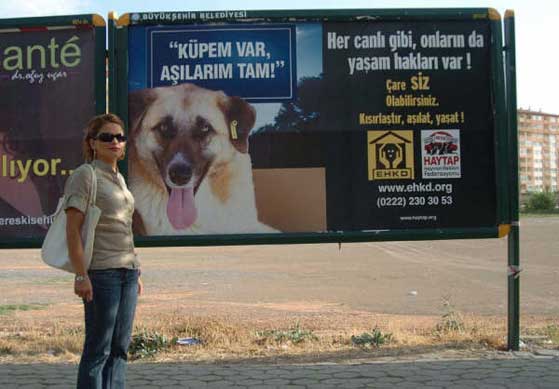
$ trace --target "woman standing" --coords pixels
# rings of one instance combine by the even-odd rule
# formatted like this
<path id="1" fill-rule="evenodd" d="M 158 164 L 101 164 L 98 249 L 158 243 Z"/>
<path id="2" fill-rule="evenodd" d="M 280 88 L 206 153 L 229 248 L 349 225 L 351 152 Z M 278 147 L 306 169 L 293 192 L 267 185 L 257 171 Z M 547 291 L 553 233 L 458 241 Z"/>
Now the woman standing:
<path id="1" fill-rule="evenodd" d="M 85 268 L 83 244 L 80 231 L 85 218 L 91 181 L 91 169 L 84 165 L 76 169 L 68 179 L 65 188 L 67 223 L 66 231 L 70 258 L 76 272 L 74 287 L 75 293 L 83 299 L 85 311 L 85 343 L 79 366 L 77 385 L 78 389 L 91 388 L 124 388 L 128 347 L 130 343 L 137 298 L 142 291 L 139 264 L 135 254 L 132 231 L 132 217 L 134 209 L 134 200 L 117 168 L 117 161 L 124 158 L 126 141 L 123 121 L 112 113 L 94 117 L 88 124 L 83 141 L 83 151 L 86 162 L 92 163 L 97 179 L 97 189 L 96 204 L 102 212 L 95 231 L 91 264 L 89 268 Z"/>

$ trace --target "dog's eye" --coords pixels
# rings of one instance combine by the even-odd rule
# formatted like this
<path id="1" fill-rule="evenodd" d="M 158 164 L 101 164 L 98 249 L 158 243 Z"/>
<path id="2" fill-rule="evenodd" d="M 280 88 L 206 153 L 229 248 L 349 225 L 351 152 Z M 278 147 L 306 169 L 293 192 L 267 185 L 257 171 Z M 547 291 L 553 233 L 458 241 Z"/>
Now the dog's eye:
<path id="1" fill-rule="evenodd" d="M 206 137 L 211 133 L 215 131 L 213 128 L 205 119 L 198 117 L 196 123 L 196 127 L 194 131 L 193 132 L 194 137 L 202 139 Z"/>
<path id="2" fill-rule="evenodd" d="M 200 133 L 205 136 L 214 131 L 212 127 L 209 124 L 205 126 L 200 128 Z"/>
<path id="3" fill-rule="evenodd" d="M 212 127 L 210 126 L 206 126 L 197 129 L 194 131 L 193 132 L 193 136 L 195 139 L 202 140 L 208 138 L 208 137 L 213 131 Z"/>
<path id="4" fill-rule="evenodd" d="M 154 127 L 154 130 L 160 133 L 161 136 L 166 139 L 171 139 L 175 137 L 177 133 L 177 129 L 176 128 L 173 124 L 172 119 L 168 117 L 164 119 L 164 120 Z"/>

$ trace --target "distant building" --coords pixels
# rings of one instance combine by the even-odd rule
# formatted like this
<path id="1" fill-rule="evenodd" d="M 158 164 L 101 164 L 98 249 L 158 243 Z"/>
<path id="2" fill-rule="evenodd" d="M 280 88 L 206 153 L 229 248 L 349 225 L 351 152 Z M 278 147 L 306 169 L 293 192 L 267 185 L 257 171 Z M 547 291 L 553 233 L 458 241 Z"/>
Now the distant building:
<path id="1" fill-rule="evenodd" d="M 523 109 L 518 109 L 519 162 L 520 188 L 521 195 L 530 192 L 537 192 L 548 191 L 557 192 L 559 179 L 558 171 L 559 123 L 559 115 L 545 113 Z"/>

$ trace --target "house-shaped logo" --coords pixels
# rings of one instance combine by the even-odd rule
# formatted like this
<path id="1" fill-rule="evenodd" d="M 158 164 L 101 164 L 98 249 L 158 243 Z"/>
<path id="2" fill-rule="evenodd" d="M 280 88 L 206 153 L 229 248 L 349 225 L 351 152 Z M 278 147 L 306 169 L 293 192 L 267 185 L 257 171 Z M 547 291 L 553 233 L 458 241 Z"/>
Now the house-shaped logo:
<path id="1" fill-rule="evenodd" d="M 384 180 L 403 179 L 407 180 L 414 179 L 413 131 L 368 131 L 367 137 L 368 143 L 368 180 Z"/>

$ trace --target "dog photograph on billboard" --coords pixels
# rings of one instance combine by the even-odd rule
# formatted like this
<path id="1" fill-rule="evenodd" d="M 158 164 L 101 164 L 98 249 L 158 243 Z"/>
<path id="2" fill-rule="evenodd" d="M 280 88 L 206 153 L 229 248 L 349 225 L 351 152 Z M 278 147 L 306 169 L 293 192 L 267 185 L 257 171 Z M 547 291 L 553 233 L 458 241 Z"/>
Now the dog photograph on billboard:
<path id="1" fill-rule="evenodd" d="M 495 16 L 488 12 L 470 17 L 380 18 L 321 18 L 318 10 L 312 17 L 266 18 L 256 12 L 217 20 L 207 13 L 131 13 L 124 16 L 126 51 L 126 87 L 124 94 L 129 130 L 128 182 L 136 200 L 134 231 L 138 236 L 170 236 L 244 234 L 317 233 L 468 228 L 495 228 L 501 224 L 498 145 L 501 130 L 493 108 L 502 95 L 496 92 L 495 74 L 500 72 L 493 42 Z"/>

